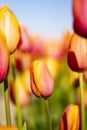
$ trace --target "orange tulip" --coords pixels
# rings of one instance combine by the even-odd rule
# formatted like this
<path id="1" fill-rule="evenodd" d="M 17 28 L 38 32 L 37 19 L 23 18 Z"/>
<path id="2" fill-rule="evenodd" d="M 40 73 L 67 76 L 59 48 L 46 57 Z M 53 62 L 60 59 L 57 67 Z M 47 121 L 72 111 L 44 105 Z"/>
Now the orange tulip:
<path id="1" fill-rule="evenodd" d="M 73 12 L 74 26 L 74 31 L 80 35 L 86 37 L 87 39 L 87 0 L 73 0 Z"/>
<path id="2" fill-rule="evenodd" d="M 18 128 L 9 126 L 10 127 L 4 127 L 0 126 L 0 130 L 18 130 Z"/>
<path id="3" fill-rule="evenodd" d="M 8 48 L 6 43 L 6 39 L 4 34 L 0 29 L 0 82 L 4 81 L 6 79 L 9 72 L 10 62 L 10 57 Z"/>
<path id="4" fill-rule="evenodd" d="M 30 72 L 30 77 L 31 87 L 33 94 L 37 96 L 38 97 L 42 97 L 46 98 L 52 95 L 54 88 L 54 81 L 46 65 L 43 61 L 38 59 L 38 60 L 33 61 L 32 65 L 31 63 Z"/>
<path id="5" fill-rule="evenodd" d="M 18 21 L 16 17 L 13 13 L 8 6 L 5 5 L 1 7 L 0 10 L 0 27 L 5 34 L 6 36 L 6 42 L 8 46 L 10 54 L 12 54 L 15 50 L 18 44 L 18 43 L 20 36 L 19 25 Z"/>
<path id="6" fill-rule="evenodd" d="M 69 49 L 68 54 L 68 58 L 67 58 L 68 60 L 68 64 L 71 69 L 72 70 L 78 72 L 79 72 L 83 71 L 87 69 L 87 42 L 86 38 L 84 38 L 80 36 L 75 33 L 74 33 L 71 38 Z"/>
<path id="7" fill-rule="evenodd" d="M 59 130 L 80 130 L 80 114 L 78 105 L 76 105 L 70 104 L 65 110 L 61 119 L 59 126 Z"/>

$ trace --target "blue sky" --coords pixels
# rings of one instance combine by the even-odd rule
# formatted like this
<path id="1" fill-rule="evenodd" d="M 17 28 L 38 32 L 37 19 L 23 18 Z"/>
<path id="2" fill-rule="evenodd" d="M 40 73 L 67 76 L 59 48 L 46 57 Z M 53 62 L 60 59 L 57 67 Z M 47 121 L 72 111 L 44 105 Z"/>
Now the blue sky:
<path id="1" fill-rule="evenodd" d="M 72 30 L 72 0 L 0 0 L 0 6 L 4 5 L 2 4 L 7 4 L 12 10 L 17 17 L 20 23 L 21 23 L 25 24 L 28 28 L 28 29 L 31 34 L 35 34 L 39 33 L 44 36 L 49 37 L 55 36 L 56 37 L 60 37 L 65 30 L 68 29 Z"/>

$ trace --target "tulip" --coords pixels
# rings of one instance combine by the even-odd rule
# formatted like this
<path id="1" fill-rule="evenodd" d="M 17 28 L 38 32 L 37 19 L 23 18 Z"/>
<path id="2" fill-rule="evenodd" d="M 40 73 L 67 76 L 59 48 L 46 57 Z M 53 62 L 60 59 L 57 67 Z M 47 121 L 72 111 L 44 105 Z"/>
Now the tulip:
<path id="1" fill-rule="evenodd" d="M 29 70 L 32 58 L 31 60 L 31 58 L 30 54 L 26 52 L 26 53 L 18 49 L 17 49 L 14 54 L 14 58 L 16 69 L 21 72 L 23 72 L 27 70 Z"/>
<path id="2" fill-rule="evenodd" d="M 18 42 L 20 38 L 20 34 L 19 25 L 18 21 L 16 17 L 7 5 L 5 5 L 1 7 L 0 10 L 0 27 L 5 34 L 6 36 L 6 42 L 8 46 L 10 54 L 12 54 L 15 50 L 18 44 Z"/>
<path id="3" fill-rule="evenodd" d="M 41 60 L 37 59 L 38 60 L 33 61 L 30 68 L 30 77 L 31 87 L 32 91 L 35 96 L 40 97 L 46 98 L 52 95 L 54 88 L 54 81 L 45 63 Z"/>
<path id="4" fill-rule="evenodd" d="M 20 24 L 20 39 L 18 44 L 18 48 L 23 51 L 26 52 L 30 52 L 32 48 L 32 42 L 31 37 L 28 30 L 27 29 L 25 25 Z"/>
<path id="5" fill-rule="evenodd" d="M 68 61 L 68 64 L 71 69 L 72 70 L 78 72 L 82 72 L 87 69 L 87 42 L 86 38 L 84 38 L 80 36 L 75 33 L 74 33 L 71 38 L 70 44 L 68 52 L 68 57 L 67 55 L 68 59 L 67 57 Z"/>
<path id="6" fill-rule="evenodd" d="M 30 94 L 32 93 L 30 83 L 30 70 L 27 70 L 23 72 L 21 78 L 22 81 L 26 89 L 26 92 Z"/>
<path id="7" fill-rule="evenodd" d="M 43 57 L 44 55 L 44 43 L 43 45 L 44 42 L 42 38 L 38 35 L 34 35 L 36 36 L 32 36 L 32 45 L 33 43 L 32 49 L 30 53 L 32 55 L 33 59 L 35 59 L 39 57 Z"/>
<path id="8" fill-rule="evenodd" d="M 80 115 L 79 112 L 80 114 L 79 110 L 80 112 L 78 105 L 70 104 L 65 110 L 61 119 L 59 126 L 59 130 L 80 130 Z"/>
<path id="9" fill-rule="evenodd" d="M 10 57 L 8 48 L 6 43 L 6 39 L 4 34 L 0 29 L 0 82 L 4 81 L 6 79 L 9 72 L 10 61 Z"/>
<path id="10" fill-rule="evenodd" d="M 74 20 L 73 25 L 74 23 L 73 27 L 74 25 L 74 31 L 78 34 L 82 36 L 87 38 L 87 0 L 73 0 L 73 20 L 74 18 L 73 22 Z"/>
<path id="11" fill-rule="evenodd" d="M 13 78 L 11 79 L 10 84 L 10 96 L 14 104 L 15 104 L 15 99 L 16 101 L 15 96 L 15 90 L 17 89 L 18 99 L 19 103 L 21 107 L 26 106 L 28 104 L 29 104 L 30 101 L 29 94 L 28 94 L 24 85 L 22 82 L 21 78 L 20 77 L 16 77 L 15 82 Z M 15 88 L 16 86 L 16 89 Z"/>
<path id="12" fill-rule="evenodd" d="M 4 127 L 0 126 L 0 130 L 18 130 L 18 128 L 10 126 L 8 127 Z"/>
<path id="13" fill-rule="evenodd" d="M 55 78 L 56 80 L 57 74 L 58 76 L 59 64 L 58 60 L 52 57 L 47 57 L 43 59 L 49 70 L 54 80 Z"/>

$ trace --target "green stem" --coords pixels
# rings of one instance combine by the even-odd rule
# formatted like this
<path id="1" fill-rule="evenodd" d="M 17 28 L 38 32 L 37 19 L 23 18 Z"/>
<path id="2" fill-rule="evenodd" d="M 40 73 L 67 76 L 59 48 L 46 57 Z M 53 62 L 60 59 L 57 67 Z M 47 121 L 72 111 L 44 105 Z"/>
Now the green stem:
<path id="1" fill-rule="evenodd" d="M 15 100 L 16 104 L 17 116 L 18 126 L 20 130 L 22 130 L 22 114 L 21 109 L 18 98 L 18 90 L 16 84 L 14 84 L 15 92 Z M 16 77 L 14 64 L 11 64 L 12 68 L 12 73 L 15 81 L 15 77 Z"/>
<path id="2" fill-rule="evenodd" d="M 22 130 L 22 114 L 21 109 L 18 98 L 18 92 L 16 84 L 15 87 L 15 99 L 17 112 L 17 117 L 18 121 L 17 119 L 18 123 L 18 126 L 20 130 Z"/>
<path id="3" fill-rule="evenodd" d="M 46 108 L 47 118 L 49 130 L 52 130 L 52 124 L 51 119 L 49 106 L 48 101 L 49 100 L 45 99 L 45 104 Z"/>
<path id="4" fill-rule="evenodd" d="M 83 74 L 81 72 L 79 75 L 80 89 L 80 98 L 81 112 L 81 130 L 85 130 L 85 111 L 84 100 L 83 87 Z"/>
<path id="5" fill-rule="evenodd" d="M 4 82 L 4 94 L 5 104 L 6 118 L 7 126 L 11 126 L 11 121 L 10 110 L 9 97 L 9 91 L 8 84 L 8 80 L 7 78 Z"/>

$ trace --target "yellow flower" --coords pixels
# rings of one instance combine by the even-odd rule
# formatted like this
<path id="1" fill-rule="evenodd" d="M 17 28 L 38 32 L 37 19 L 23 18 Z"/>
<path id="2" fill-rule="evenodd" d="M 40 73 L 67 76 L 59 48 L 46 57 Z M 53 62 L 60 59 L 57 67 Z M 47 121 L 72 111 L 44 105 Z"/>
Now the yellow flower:
<path id="1" fill-rule="evenodd" d="M 0 27 L 6 36 L 6 42 L 8 46 L 10 54 L 12 54 L 15 50 L 17 46 L 18 42 L 20 38 L 19 24 L 17 18 L 16 17 L 7 5 L 5 5 L 1 7 L 0 10 Z"/>

